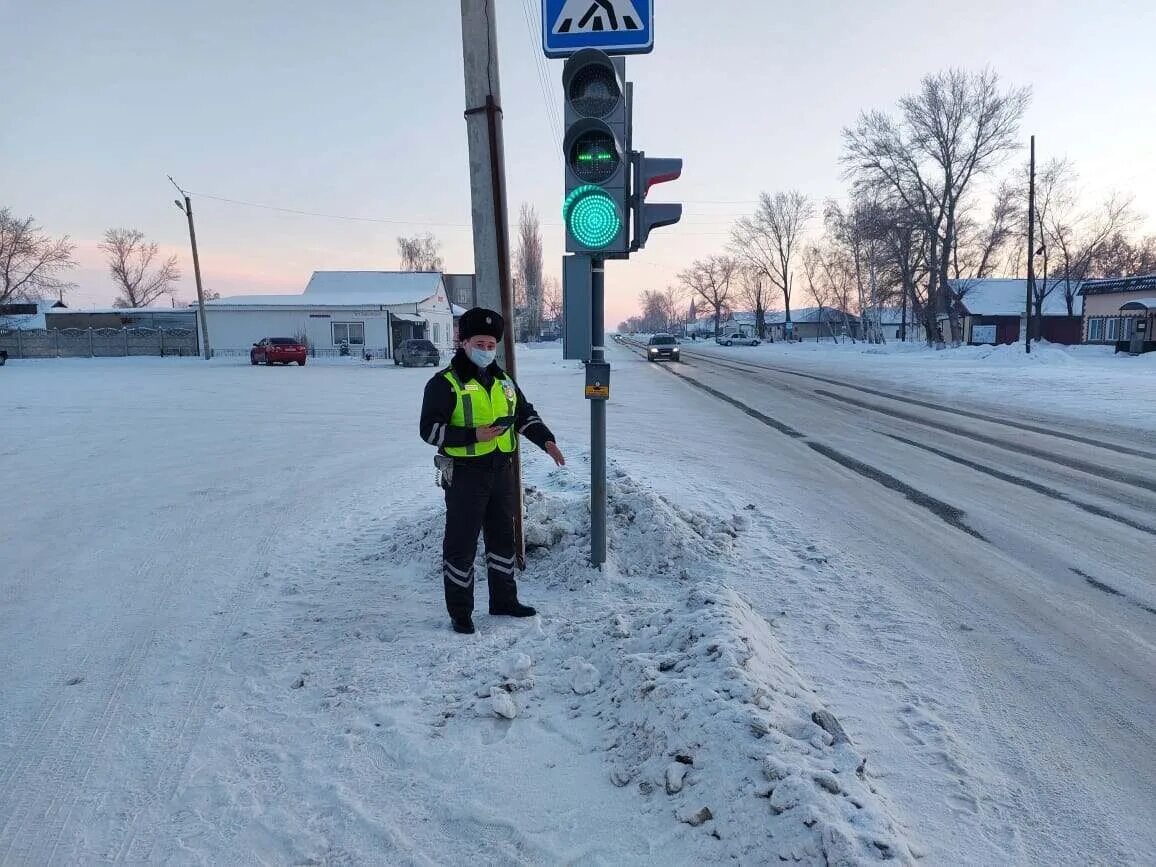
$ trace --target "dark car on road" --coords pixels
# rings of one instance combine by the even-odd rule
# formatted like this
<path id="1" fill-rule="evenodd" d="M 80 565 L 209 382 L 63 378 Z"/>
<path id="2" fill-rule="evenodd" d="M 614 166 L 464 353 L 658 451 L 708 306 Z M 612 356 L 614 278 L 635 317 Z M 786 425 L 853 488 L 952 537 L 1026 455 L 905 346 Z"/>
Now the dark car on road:
<path id="1" fill-rule="evenodd" d="M 301 366 L 305 365 L 308 352 L 307 347 L 295 338 L 277 337 L 263 339 L 252 346 L 250 353 L 250 360 L 252 365 L 257 365 L 262 363 L 270 365 L 295 363 Z"/>
<path id="2" fill-rule="evenodd" d="M 394 355 L 395 365 L 412 366 L 439 365 L 441 360 L 440 352 L 429 339 L 406 339 L 396 349 Z"/>
<path id="3" fill-rule="evenodd" d="M 680 351 L 676 338 L 668 334 L 654 334 L 649 340 L 647 346 L 647 357 L 649 361 L 656 362 L 661 359 L 676 361 L 680 361 Z"/>

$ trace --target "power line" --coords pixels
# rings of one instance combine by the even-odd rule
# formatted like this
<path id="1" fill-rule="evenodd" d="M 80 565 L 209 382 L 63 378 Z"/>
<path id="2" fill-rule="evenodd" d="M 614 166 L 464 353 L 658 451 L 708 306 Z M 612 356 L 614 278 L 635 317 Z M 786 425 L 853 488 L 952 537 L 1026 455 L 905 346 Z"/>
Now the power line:
<path id="1" fill-rule="evenodd" d="M 537 78 L 545 112 L 550 129 L 560 148 L 562 137 L 562 122 L 558 108 L 550 98 L 549 93 L 549 76 L 544 61 L 537 51 L 537 47 L 532 20 L 533 16 L 528 5 L 528 0 L 523 0 L 521 5 L 528 38 L 528 47 Z"/>
<path id="2" fill-rule="evenodd" d="M 403 225 L 417 225 L 444 228 L 471 229 L 473 224 L 462 224 L 422 220 L 353 216 L 318 212 L 234 199 L 200 192 L 190 194 L 203 198 L 235 205 L 255 208 L 303 216 L 307 216 L 348 221 Z"/>
<path id="3" fill-rule="evenodd" d="M 472 223 L 452 223 L 440 221 L 346 215 L 279 206 L 231 198 L 200 192 L 189 192 L 201 198 L 233 205 L 253 208 L 295 215 L 354 222 L 466 230 L 472 229 Z M 728 237 L 732 234 L 728 231 L 689 232 L 676 230 L 679 236 Z M 689 227 L 698 227 L 709 228 L 716 224 L 708 221 L 700 223 L 685 223 Z M 542 221 L 540 225 L 553 228 L 562 228 L 564 224 L 560 222 Z M 724 220 L 716 225 L 723 225 L 729 222 Z"/>

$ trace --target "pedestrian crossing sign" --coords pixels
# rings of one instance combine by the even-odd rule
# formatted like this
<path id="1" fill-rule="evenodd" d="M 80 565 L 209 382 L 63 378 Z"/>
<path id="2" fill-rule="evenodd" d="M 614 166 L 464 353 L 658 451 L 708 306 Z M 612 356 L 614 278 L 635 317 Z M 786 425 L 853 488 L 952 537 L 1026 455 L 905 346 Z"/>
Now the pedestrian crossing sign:
<path id="1" fill-rule="evenodd" d="M 584 48 L 595 48 L 610 54 L 631 54 L 650 53 L 653 48 L 653 0 L 542 0 L 542 23 L 543 49 L 546 56 L 552 58 L 564 58 Z"/>

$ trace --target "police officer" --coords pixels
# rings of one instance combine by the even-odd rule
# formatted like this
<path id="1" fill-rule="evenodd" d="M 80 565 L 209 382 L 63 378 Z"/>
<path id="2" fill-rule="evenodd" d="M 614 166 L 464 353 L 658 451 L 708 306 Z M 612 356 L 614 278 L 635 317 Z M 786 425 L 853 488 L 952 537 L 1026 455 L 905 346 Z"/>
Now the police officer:
<path id="1" fill-rule="evenodd" d="M 566 463 L 554 437 L 511 378 L 495 362 L 497 343 L 503 338 L 504 320 L 497 311 L 474 307 L 461 316 L 459 324 L 459 347 L 448 367 L 440 371 L 426 385 L 420 423 L 421 439 L 438 448 L 439 482 L 446 492 L 446 524 L 443 542 L 443 579 L 446 602 L 454 631 L 472 635 L 474 566 L 479 530 L 485 541 L 490 614 L 529 618 L 537 610 L 519 602 L 514 574 L 516 566 L 514 523 L 519 502 L 512 462 L 521 435 L 547 452 L 559 467 Z"/>

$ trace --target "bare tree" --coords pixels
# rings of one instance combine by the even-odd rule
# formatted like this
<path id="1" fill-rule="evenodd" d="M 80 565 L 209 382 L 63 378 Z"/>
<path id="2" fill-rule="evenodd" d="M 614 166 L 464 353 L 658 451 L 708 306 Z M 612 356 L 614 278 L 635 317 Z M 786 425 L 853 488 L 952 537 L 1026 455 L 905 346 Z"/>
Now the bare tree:
<path id="1" fill-rule="evenodd" d="M 797 190 L 784 193 L 776 193 L 773 197 L 764 192 L 760 195 L 759 204 L 753 216 L 740 218 L 732 233 L 731 249 L 747 266 L 763 276 L 782 293 L 787 321 L 791 323 L 791 296 L 793 288 L 793 254 L 800 243 L 806 224 L 814 215 L 814 207 L 808 198 Z"/>
<path id="2" fill-rule="evenodd" d="M 696 261 L 688 268 L 679 273 L 678 279 L 688 292 L 702 298 L 710 307 L 713 312 L 715 335 L 719 335 L 722 316 L 731 298 L 733 281 L 739 268 L 739 263 L 736 257 L 727 255 L 714 255 Z"/>
<path id="3" fill-rule="evenodd" d="M 37 225 L 32 217 L 16 218 L 8 208 L 0 208 L 0 304 L 28 300 L 37 300 L 49 295 L 58 295 L 73 286 L 59 276 L 76 265 L 72 257 L 74 247 L 67 236 L 57 239 L 51 238 Z"/>
<path id="4" fill-rule="evenodd" d="M 1046 243 L 1055 250 L 1060 279 L 1064 293 L 1068 315 L 1073 316 L 1079 284 L 1093 272 L 1097 258 L 1101 256 L 1114 236 L 1136 221 L 1130 197 L 1112 195 L 1098 207 L 1082 212 L 1068 213 L 1056 212 L 1047 223 Z"/>
<path id="5" fill-rule="evenodd" d="M 445 267 L 440 252 L 440 242 L 430 233 L 409 237 L 399 236 L 397 240 L 400 260 L 400 269 L 404 271 L 439 272 Z"/>
<path id="6" fill-rule="evenodd" d="M 158 263 L 159 245 L 155 242 L 147 242 L 142 232 L 135 229 L 110 229 L 105 232 L 104 239 L 99 248 L 107 254 L 110 272 L 118 294 L 112 305 L 117 307 L 128 308 L 146 307 L 173 291 L 173 285 L 181 277 L 176 254 Z"/>
<path id="7" fill-rule="evenodd" d="M 766 338 L 766 316 L 771 296 L 771 286 L 770 282 L 761 271 L 749 265 L 739 267 L 739 274 L 738 301 L 753 312 L 755 320 L 755 330 L 757 335 L 761 340 Z"/>
<path id="8" fill-rule="evenodd" d="M 898 120 L 878 110 L 862 114 L 855 128 L 846 129 L 843 162 L 859 188 L 869 190 L 883 202 L 919 218 L 928 241 L 928 296 L 950 319 L 953 345 L 962 341 L 962 329 L 949 281 L 961 215 L 975 180 L 987 174 L 1017 147 L 1018 127 L 1031 97 L 1029 88 L 1001 90 L 998 74 L 990 70 L 973 74 L 953 69 L 924 77 L 919 91 L 900 100 Z M 932 315 L 928 321 L 939 329 Z"/>
<path id="9" fill-rule="evenodd" d="M 543 308 L 543 249 L 539 219 L 534 208 L 523 202 L 520 212 L 518 228 L 518 246 L 516 254 L 516 269 L 524 299 L 526 314 L 526 326 L 530 339 L 537 339 L 541 331 Z"/>
<path id="10" fill-rule="evenodd" d="M 546 319 L 557 324 L 563 315 L 563 302 L 560 282 L 554 277 L 543 277 L 543 314 Z"/>
<path id="11" fill-rule="evenodd" d="M 1156 274 L 1156 235 L 1151 235 L 1133 242 L 1123 231 L 1117 231 L 1105 242 L 1087 277 L 1126 277 L 1140 275 Z"/>
<path id="12" fill-rule="evenodd" d="M 853 329 L 849 327 L 848 314 L 858 308 L 854 300 L 859 293 L 856 269 L 853 259 L 853 253 L 829 236 L 823 244 L 812 244 L 804 249 L 802 259 L 804 276 L 808 290 L 822 314 L 826 311 L 837 311 L 845 330 L 852 335 L 854 341 Z M 821 322 L 830 323 L 832 317 L 829 312 L 821 316 Z M 837 336 L 832 332 L 833 340 Z"/>
<path id="13" fill-rule="evenodd" d="M 685 321 L 686 305 L 688 294 L 686 287 L 678 284 L 667 286 L 663 293 L 663 297 L 667 319 L 667 330 L 681 332 Z"/>
<path id="14" fill-rule="evenodd" d="M 684 294 L 676 288 L 669 288 L 664 291 L 644 290 L 639 298 L 642 304 L 642 314 L 640 318 L 645 330 L 652 333 L 671 331 L 680 320 L 681 316 L 681 300 Z"/>

